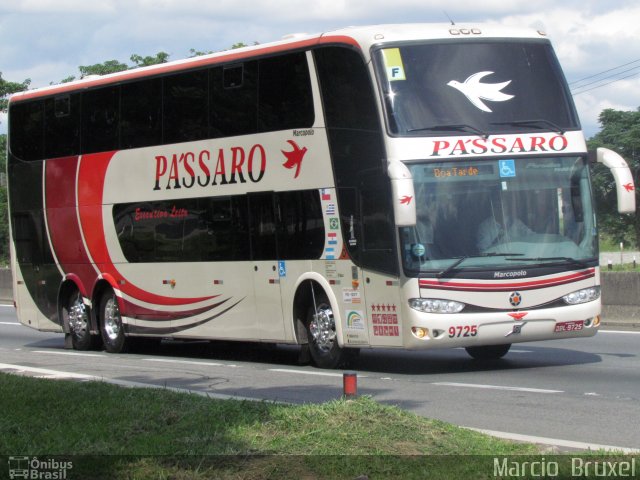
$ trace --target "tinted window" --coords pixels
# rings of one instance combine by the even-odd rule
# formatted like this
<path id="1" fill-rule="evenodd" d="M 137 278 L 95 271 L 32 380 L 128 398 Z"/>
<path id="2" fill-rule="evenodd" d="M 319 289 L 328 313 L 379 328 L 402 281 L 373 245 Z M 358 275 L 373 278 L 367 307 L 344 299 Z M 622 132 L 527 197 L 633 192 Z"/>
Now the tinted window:
<path id="1" fill-rule="evenodd" d="M 336 181 L 342 231 L 345 236 L 344 241 L 350 257 L 361 266 L 375 270 L 393 273 L 398 272 L 395 250 L 395 229 L 393 221 L 389 180 L 384 167 L 385 152 L 372 83 L 365 64 L 359 53 L 350 49 L 338 47 L 327 47 L 314 51 L 321 89 L 333 165 Z"/>
<path id="2" fill-rule="evenodd" d="M 164 79 L 164 116 L 163 120 L 164 128 L 164 143 L 178 143 L 206 138 L 208 129 L 208 74 L 206 70 L 170 76 Z"/>
<path id="3" fill-rule="evenodd" d="M 114 150 L 118 149 L 119 101 L 119 87 L 110 87 L 86 92 L 84 92 L 82 102 L 82 153 L 89 153 Z"/>
<path id="4" fill-rule="evenodd" d="M 379 129 L 378 113 L 372 83 L 365 64 L 360 54 L 352 49 L 336 47 L 329 47 L 314 51 L 323 94 L 323 102 L 327 124 L 334 128 L 351 128 L 375 130 Z"/>
<path id="5" fill-rule="evenodd" d="M 467 125 L 484 133 L 511 132 L 534 128 L 550 129 L 549 124 L 531 122 L 539 119 L 556 125 L 565 130 L 579 127 L 572 101 L 561 70 L 550 44 L 545 41 L 516 41 L 510 40 L 502 42 L 458 42 L 415 44 L 380 50 L 376 56 L 387 108 L 389 128 L 393 134 L 418 136 L 450 134 L 461 135 L 461 129 L 450 126 Z M 462 129 L 462 133 L 475 134 L 469 127 Z M 483 90 L 479 95 L 478 87 Z"/>
<path id="6" fill-rule="evenodd" d="M 208 198 L 115 205 L 113 213 L 114 219 L 121 247 L 128 262 L 181 262 L 249 260 L 249 243 L 247 201 L 245 196 Z"/>
<path id="7" fill-rule="evenodd" d="M 257 61 L 234 66 L 213 68 L 210 73 L 210 136 L 217 137 L 251 134 L 257 131 Z"/>
<path id="8" fill-rule="evenodd" d="M 273 205 L 273 193 L 249 194 L 249 201 L 251 233 L 251 248 L 253 260 L 272 260 L 278 258 L 276 247 L 276 222 Z"/>
<path id="9" fill-rule="evenodd" d="M 79 153 L 80 145 L 80 94 L 73 94 L 54 97 L 45 100 L 45 157 L 51 158 L 74 155 Z"/>
<path id="10" fill-rule="evenodd" d="M 278 244 L 279 258 L 284 260 L 297 259 L 319 259 L 324 249 L 325 235 L 320 197 L 317 189 L 308 191 L 288 192 L 278 193 L 277 198 Z"/>
<path id="11" fill-rule="evenodd" d="M 43 125 L 44 127 L 43 105 L 42 101 L 19 103 L 11 106 L 10 113 L 10 128 L 11 152 L 17 157 L 23 160 L 40 160 L 43 156 Z"/>
<path id="12" fill-rule="evenodd" d="M 312 127 L 314 119 L 313 105 L 309 75 L 305 52 L 271 58 L 260 61 L 259 72 L 259 88 L 258 127 L 259 131 L 273 131 L 297 128 Z"/>
<path id="13" fill-rule="evenodd" d="M 120 122 L 121 134 L 121 148 L 125 149 L 161 144 L 161 114 L 162 82 L 159 78 L 121 85 L 121 118 Z"/>

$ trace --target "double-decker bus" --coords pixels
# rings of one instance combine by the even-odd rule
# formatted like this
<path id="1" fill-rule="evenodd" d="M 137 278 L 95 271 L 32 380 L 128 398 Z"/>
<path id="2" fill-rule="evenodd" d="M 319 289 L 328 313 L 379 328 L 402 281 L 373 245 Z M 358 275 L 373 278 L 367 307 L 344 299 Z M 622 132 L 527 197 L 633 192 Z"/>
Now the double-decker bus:
<path id="1" fill-rule="evenodd" d="M 359 349 L 376 347 L 414 349 L 464 347 L 474 358 L 500 358 L 512 343 L 595 335 L 601 311 L 597 234 L 589 171 L 590 160 L 611 166 L 618 188 L 619 211 L 630 212 L 635 208 L 634 183 L 625 161 L 612 151 L 601 149 L 590 159 L 568 87 L 549 40 L 543 33 L 490 26 L 390 25 L 353 28 L 317 35 L 296 35 L 280 41 L 18 93 L 10 99 L 8 173 L 14 297 L 20 322 L 33 328 L 65 332 L 68 344 L 81 351 L 102 345 L 108 352 L 125 352 L 142 339 L 217 339 L 301 345 L 301 356 L 326 369 L 339 366 Z"/>

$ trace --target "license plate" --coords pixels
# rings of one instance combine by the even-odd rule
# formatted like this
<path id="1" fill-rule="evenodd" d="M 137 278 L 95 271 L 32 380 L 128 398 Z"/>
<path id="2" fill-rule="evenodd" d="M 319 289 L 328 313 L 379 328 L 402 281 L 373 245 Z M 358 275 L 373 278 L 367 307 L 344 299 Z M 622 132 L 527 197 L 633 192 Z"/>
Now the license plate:
<path id="1" fill-rule="evenodd" d="M 566 322 L 561 322 L 556 324 L 555 329 L 555 333 L 562 332 L 569 332 L 582 330 L 584 326 L 584 321 L 570 321 Z"/>

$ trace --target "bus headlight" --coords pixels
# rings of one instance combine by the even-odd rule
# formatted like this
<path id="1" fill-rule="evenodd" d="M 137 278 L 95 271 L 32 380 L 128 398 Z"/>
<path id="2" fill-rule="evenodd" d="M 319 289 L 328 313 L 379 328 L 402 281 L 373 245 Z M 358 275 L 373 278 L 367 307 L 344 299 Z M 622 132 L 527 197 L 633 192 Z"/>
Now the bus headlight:
<path id="1" fill-rule="evenodd" d="M 596 286 L 576 291 L 562 297 L 565 302 L 570 305 L 574 305 L 589 302 L 595 300 L 600 297 L 600 286 Z"/>
<path id="2" fill-rule="evenodd" d="M 414 298 L 409 300 L 410 307 L 418 311 L 428 313 L 432 313 L 449 314 L 461 312 L 464 308 L 465 304 L 459 302 L 447 300 L 435 299 Z"/>

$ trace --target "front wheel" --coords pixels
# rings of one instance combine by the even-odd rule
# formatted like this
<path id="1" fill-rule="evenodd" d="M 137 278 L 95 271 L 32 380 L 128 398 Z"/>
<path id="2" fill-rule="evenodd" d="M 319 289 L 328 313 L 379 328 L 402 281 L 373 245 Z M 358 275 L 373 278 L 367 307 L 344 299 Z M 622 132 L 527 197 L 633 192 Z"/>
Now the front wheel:
<path id="1" fill-rule="evenodd" d="M 315 305 L 310 306 L 307 313 L 306 325 L 309 342 L 309 352 L 314 364 L 321 368 L 333 369 L 343 364 L 347 357 L 345 350 L 338 345 L 334 315 L 329 301 L 325 294 L 316 294 Z"/>
<path id="2" fill-rule="evenodd" d="M 100 303 L 100 328 L 105 350 L 110 353 L 123 353 L 127 351 L 128 347 L 128 340 L 124 333 L 124 329 L 116 295 L 113 291 L 109 290 L 102 295 Z"/>
<path id="3" fill-rule="evenodd" d="M 495 345 L 472 347 L 466 347 L 465 349 L 469 355 L 475 359 L 480 360 L 494 360 L 499 359 L 506 355 L 510 348 L 512 344 L 503 344 L 501 345 Z"/>

